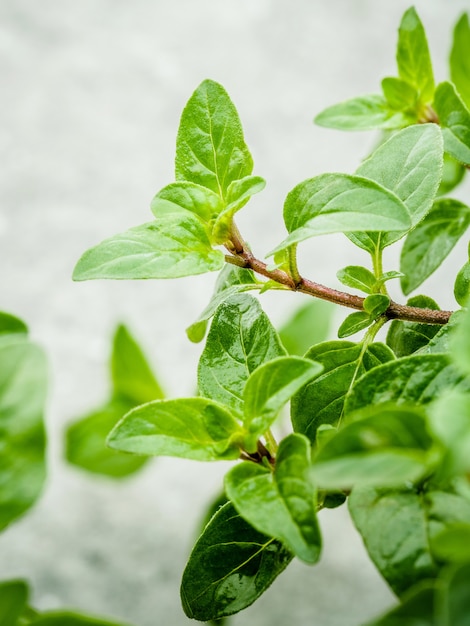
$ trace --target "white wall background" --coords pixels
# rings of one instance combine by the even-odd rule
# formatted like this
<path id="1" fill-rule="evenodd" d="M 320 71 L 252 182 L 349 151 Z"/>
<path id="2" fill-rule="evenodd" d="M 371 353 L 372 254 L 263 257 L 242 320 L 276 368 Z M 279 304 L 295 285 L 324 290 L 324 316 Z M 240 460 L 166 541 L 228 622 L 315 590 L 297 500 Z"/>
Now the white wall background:
<path id="1" fill-rule="evenodd" d="M 43 608 L 69 606 L 126 620 L 137 626 L 186 624 L 178 598 L 179 581 L 203 507 L 220 485 L 223 468 L 163 459 L 155 462 L 136 477 L 118 484 L 83 474 L 61 461 L 63 425 L 99 403 L 106 395 L 106 362 L 112 328 L 123 319 L 144 343 L 170 395 L 179 396 L 193 393 L 196 365 L 202 347 L 189 344 L 183 331 L 203 308 L 212 289 L 214 276 L 166 281 L 71 283 L 71 271 L 81 252 L 102 239 L 150 219 L 149 203 L 154 193 L 173 180 L 174 143 L 181 110 L 195 87 L 206 77 L 221 81 L 238 107 L 255 161 L 255 172 L 267 178 L 268 188 L 240 214 L 239 226 L 260 256 L 283 238 L 281 210 L 285 194 L 302 179 L 327 171 L 352 171 L 374 143 L 374 134 L 345 134 L 312 126 L 312 116 L 326 106 L 361 93 L 378 91 L 380 78 L 395 71 L 396 28 L 411 0 L 291 0 L 132 0 L 2 0 L 0 4 L 0 153 L 0 243 L 1 307 L 24 318 L 49 355 L 52 380 L 47 418 L 50 435 L 50 476 L 44 495 L 34 510 L 0 537 L 0 578 L 24 576 L 33 582 L 35 604 Z M 322 564 L 312 569 L 295 562 L 256 605 L 234 619 L 233 624 L 282 626 L 293 622 L 323 626 L 354 626 L 392 603 L 392 595 L 372 568 L 344 509 L 321 513 L 326 545 Z M 415 4 L 428 31 L 438 80 L 444 79 L 452 26 L 462 10 L 470 8 L 467 0 L 416 0 Z M 301 269 L 306 276 L 337 287 L 336 269 L 367 259 L 343 237 L 328 237 L 305 245 Z M 277 323 L 302 299 L 291 294 L 263 295 L 263 305 Z M 443 307 L 453 307 L 452 284 L 444 268 L 428 286 Z M 464 241 L 448 261 L 456 268 L 464 263 Z"/>

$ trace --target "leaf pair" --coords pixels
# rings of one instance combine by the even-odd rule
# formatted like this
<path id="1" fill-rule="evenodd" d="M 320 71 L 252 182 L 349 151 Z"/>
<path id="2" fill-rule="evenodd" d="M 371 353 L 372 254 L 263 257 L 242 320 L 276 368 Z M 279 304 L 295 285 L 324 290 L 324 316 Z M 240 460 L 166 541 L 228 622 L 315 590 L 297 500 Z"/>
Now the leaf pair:
<path id="1" fill-rule="evenodd" d="M 156 195 L 151 206 L 155 217 L 154 221 L 131 229 L 106 240 L 84 253 L 76 266 L 73 277 L 76 281 L 100 278 L 125 279 L 174 278 L 218 270 L 224 265 L 224 254 L 212 246 L 229 241 L 233 215 L 244 206 L 251 196 L 264 188 L 264 179 L 252 175 L 253 161 L 244 140 L 242 127 L 237 112 L 226 91 L 217 83 L 206 79 L 194 92 L 183 111 L 177 138 L 175 167 L 177 182 L 167 186 Z"/>

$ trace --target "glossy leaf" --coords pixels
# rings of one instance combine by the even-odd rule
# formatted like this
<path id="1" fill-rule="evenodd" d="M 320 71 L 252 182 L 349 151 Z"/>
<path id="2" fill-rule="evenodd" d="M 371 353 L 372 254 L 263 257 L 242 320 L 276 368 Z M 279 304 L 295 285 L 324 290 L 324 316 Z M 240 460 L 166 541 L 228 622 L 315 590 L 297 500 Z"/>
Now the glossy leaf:
<path id="1" fill-rule="evenodd" d="M 331 341 L 314 346 L 307 352 L 306 357 L 320 363 L 324 368 L 321 375 L 303 388 L 292 400 L 291 407 L 291 414 L 294 430 L 306 435 L 311 441 L 315 441 L 317 428 L 323 424 L 336 425 L 342 414 L 345 399 L 349 394 L 354 383 L 359 378 L 367 371 L 393 359 L 394 355 L 388 347 L 380 343 L 372 343 L 365 351 L 360 344 L 344 341 Z"/>
<path id="2" fill-rule="evenodd" d="M 443 169 L 443 147 L 441 133 L 436 124 L 422 124 L 408 127 L 395 134 L 375 150 L 370 157 L 363 162 L 356 172 L 358 176 L 367 177 L 395 194 L 404 204 L 409 212 L 412 227 L 416 226 L 430 210 L 438 189 Z M 349 238 L 356 244 L 370 252 L 390 245 L 405 235 L 404 229 L 400 229 L 401 232 L 377 233 L 354 233 Z M 367 231 L 374 230 L 366 227 Z"/>
<path id="3" fill-rule="evenodd" d="M 437 620 L 435 616 L 435 584 L 431 581 L 424 581 L 411 589 L 401 600 L 401 603 L 386 614 L 375 620 L 368 622 L 366 626 L 442 626 Z"/>
<path id="4" fill-rule="evenodd" d="M 0 583 L 0 624 L 3 626 L 16 626 L 17 622 L 27 603 L 29 593 L 27 584 L 21 580 L 13 580 Z"/>
<path id="5" fill-rule="evenodd" d="M 416 88 L 421 102 L 426 103 L 431 102 L 434 94 L 434 81 L 433 72 L 425 30 L 415 9 L 412 7 L 404 13 L 399 29 L 399 34 L 397 50 L 397 59 L 398 71 L 400 78 Z"/>
<path id="6" fill-rule="evenodd" d="M 296 434 L 291 434 L 281 442 L 277 456 L 274 472 L 258 464 L 243 462 L 236 465 L 225 477 L 226 492 L 239 514 L 258 530 L 281 541 L 298 557 L 308 563 L 313 564 L 318 561 L 321 547 L 321 537 L 316 515 L 316 497 L 315 490 L 309 479 L 308 472 L 310 465 L 310 443 L 304 436 Z"/>
<path id="7" fill-rule="evenodd" d="M 169 400 L 158 400 L 133 409 L 118 423 L 108 436 L 107 443 L 111 448 L 136 454 L 152 456 L 172 456 L 204 461 L 208 461 L 238 458 L 240 452 L 238 444 L 241 436 L 241 428 L 238 423 L 224 407 L 210 400 L 203 398 L 181 398 Z"/>
<path id="8" fill-rule="evenodd" d="M 350 314 L 344 319 L 340 326 L 338 330 L 338 338 L 344 338 L 353 335 L 368 327 L 373 321 L 368 313 L 364 311 L 359 311 Z"/>
<path id="9" fill-rule="evenodd" d="M 453 199 L 439 199 L 434 204 L 431 210 L 417 226 L 407 236 L 401 253 L 400 268 L 404 275 L 401 280 L 402 291 L 407 295 L 421 285 L 442 263 L 468 228 L 470 224 L 470 208 L 461 202 Z"/>
<path id="10" fill-rule="evenodd" d="M 463 266 L 459 271 L 456 277 L 454 285 L 454 296 L 458 304 L 463 307 L 467 306 L 469 298 L 470 292 L 470 262 L 466 262 Z"/>
<path id="11" fill-rule="evenodd" d="M 450 58 L 450 75 L 452 81 L 467 107 L 470 108 L 470 25 L 467 13 L 463 13 L 455 26 L 453 36 L 453 43 Z"/>
<path id="12" fill-rule="evenodd" d="M 394 352 L 398 358 L 410 355 L 428 345 L 432 338 L 440 331 L 439 325 L 425 324 L 414 322 L 406 322 L 398 320 L 393 320 L 389 328 L 387 335 L 386 343 Z M 439 307 L 435 301 L 426 296 L 415 296 L 407 301 L 408 306 L 439 310 Z"/>
<path id="13" fill-rule="evenodd" d="M 243 416 L 243 394 L 246 382 L 253 371 L 265 362 L 285 355 L 285 351 L 274 328 L 257 300 L 246 294 L 239 294 L 231 297 L 223 302 L 216 311 L 206 343 L 199 362 L 198 373 L 199 390 L 202 395 L 224 404 L 237 414 Z"/>
<path id="14" fill-rule="evenodd" d="M 227 503 L 213 517 L 194 547 L 183 575 L 181 586 L 181 596 L 184 612 L 188 617 L 202 621 L 214 620 L 240 611 L 250 605 L 265 591 L 292 560 L 292 554 L 279 542 L 257 531 L 239 516 L 231 503 Z"/>
<path id="15" fill-rule="evenodd" d="M 443 82 L 437 87 L 435 95 L 434 106 L 439 117 L 439 121 L 442 129 L 445 150 L 454 158 L 466 165 L 470 165 L 470 113 L 464 104 L 451 83 Z"/>
<path id="16" fill-rule="evenodd" d="M 283 324 L 279 330 L 279 335 L 282 343 L 289 354 L 301 356 L 306 353 L 311 346 L 323 341 L 327 338 L 331 324 L 331 320 L 335 307 L 331 303 L 318 299 L 311 298 L 304 305 L 294 311 L 291 317 Z"/>
<path id="17" fill-rule="evenodd" d="M 390 304 L 390 298 L 383 294 L 371 294 L 364 299 L 363 307 L 365 312 L 369 315 L 372 320 L 375 319 L 384 313 L 388 308 Z"/>
<path id="18" fill-rule="evenodd" d="M 396 77 L 386 77 L 381 82 L 383 93 L 388 104 L 391 109 L 399 111 L 405 111 L 411 116 L 416 117 L 415 121 L 417 122 L 417 116 L 415 111 L 418 99 L 418 93 L 415 87 L 414 87 L 406 81 Z"/>
<path id="19" fill-rule="evenodd" d="M 343 284 L 349 287 L 360 290 L 368 294 L 372 293 L 377 281 L 376 278 L 372 272 L 366 268 L 361 266 L 347 266 L 337 272 L 337 279 Z"/>
<path id="20" fill-rule="evenodd" d="M 152 222 L 134 228 L 105 240 L 96 246 L 86 251 L 78 262 L 73 275 L 73 280 L 108 279 L 131 279 L 174 278 L 219 270 L 225 261 L 222 251 L 212 249 L 206 230 L 199 218 L 188 212 L 164 215 Z"/>
<path id="21" fill-rule="evenodd" d="M 47 385 L 47 366 L 44 354 L 39 347 L 29 342 L 26 336 L 20 334 L 3 336 L 0 341 L 0 443 L 2 450 L 0 465 L 2 480 L 0 484 L 0 530 L 21 515 L 34 504 L 41 492 L 45 478 L 45 437 L 43 419 Z"/>
<path id="22" fill-rule="evenodd" d="M 362 536 L 370 557 L 396 594 L 401 595 L 418 582 L 435 577 L 438 571 L 434 554 L 430 551 L 434 538 L 445 529 L 468 518 L 470 511 L 470 504 L 466 498 L 453 493 L 430 489 L 418 490 L 407 489 L 394 491 L 369 488 L 355 488 L 348 499 L 349 510 L 355 525 Z"/>
<path id="23" fill-rule="evenodd" d="M 436 458 L 434 441 L 427 431 L 427 424 L 423 413 L 417 409 L 387 404 L 379 407 L 371 406 L 354 415 L 357 419 L 345 425 L 328 441 L 319 449 L 312 467 L 312 472 L 315 483 L 321 488 L 332 489 L 348 489 L 359 485 L 381 487 L 397 487 L 409 481 L 419 480 L 434 467 Z"/>
<path id="24" fill-rule="evenodd" d="M 458 325 L 464 314 L 465 313 L 461 310 L 452 313 L 447 324 L 443 325 L 429 342 L 428 344 L 419 349 L 419 354 L 437 354 L 439 353 L 444 354 L 450 352 L 450 345 L 454 332 Z"/>
<path id="25" fill-rule="evenodd" d="M 244 424 L 248 431 L 253 434 L 261 435 L 268 430 L 285 404 L 307 383 L 320 374 L 323 368 L 320 364 L 307 359 L 295 356 L 284 356 L 267 362 L 258 367 L 247 380 L 244 392 Z"/>
<path id="26" fill-rule="evenodd" d="M 284 219 L 289 235 L 270 255 L 311 237 L 325 234 L 341 232 L 345 233 L 364 230 L 381 231 L 402 230 L 410 227 L 410 218 L 407 208 L 396 195 L 373 181 L 363 177 L 344 174 L 324 174 L 298 184 L 288 195 L 284 205 Z"/>
<path id="27" fill-rule="evenodd" d="M 214 292 L 208 304 L 199 317 L 193 324 L 186 329 L 187 336 L 193 342 L 198 343 L 205 337 L 208 321 L 213 316 L 219 305 L 233 295 L 247 291 L 260 289 L 261 285 L 257 280 L 252 270 L 242 268 L 226 263 L 222 269 L 217 279 Z"/>
<path id="28" fill-rule="evenodd" d="M 470 381 L 460 374 L 450 362 L 446 355 L 438 354 L 426 354 L 409 356 L 384 364 L 365 374 L 355 385 L 346 402 L 345 409 L 347 414 L 369 406 L 391 402 L 423 405 L 440 396 L 445 390 L 458 389 L 465 391 L 470 390 Z"/>
<path id="29" fill-rule="evenodd" d="M 317 115 L 314 120 L 317 125 L 329 128 L 334 128 L 340 130 L 370 130 L 374 129 L 393 130 L 406 126 L 413 121 L 409 117 L 402 112 L 393 109 L 382 95 L 370 94 L 353 98 L 327 108 Z"/>
<path id="30" fill-rule="evenodd" d="M 5 334 L 16 334 L 14 333 L 26 334 L 28 333 L 28 329 L 26 325 L 22 320 L 15 316 L 11 314 L 6 312 L 0 311 L 0 335 Z"/>
<path id="31" fill-rule="evenodd" d="M 224 88 L 219 84 L 210 80 L 204 80 L 192 95 L 182 113 L 177 139 L 175 167 L 177 180 L 186 180 L 207 187 L 224 199 L 230 184 L 251 174 L 253 166 L 252 159 L 244 140 L 243 131 L 237 111 Z"/>
<path id="32" fill-rule="evenodd" d="M 192 182 L 184 181 L 180 181 L 164 187 L 152 200 L 151 207 L 152 211 L 157 219 L 165 215 L 170 215 L 174 213 L 184 215 L 184 211 L 188 211 L 199 217 L 204 222 L 208 223 L 220 213 L 223 209 L 224 205 L 219 195 L 207 188 Z"/>

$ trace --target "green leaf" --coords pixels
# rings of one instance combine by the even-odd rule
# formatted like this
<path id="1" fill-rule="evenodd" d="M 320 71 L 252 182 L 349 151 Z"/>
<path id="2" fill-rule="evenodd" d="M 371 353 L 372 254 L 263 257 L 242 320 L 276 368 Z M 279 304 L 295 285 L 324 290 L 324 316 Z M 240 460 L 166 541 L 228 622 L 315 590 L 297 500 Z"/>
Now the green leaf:
<path id="1" fill-rule="evenodd" d="M 197 343 L 203 340 L 206 333 L 207 325 L 208 320 L 212 317 L 219 306 L 226 300 L 233 295 L 247 291 L 260 289 L 262 283 L 258 282 L 252 270 L 242 268 L 226 263 L 222 269 L 217 279 L 214 292 L 208 304 L 199 317 L 193 324 L 186 329 L 187 336 L 193 342 Z"/>
<path id="2" fill-rule="evenodd" d="M 2 451 L 0 463 L 0 529 L 5 527 L 32 506 L 39 496 L 45 479 L 45 438 L 43 418 L 47 384 L 47 364 L 42 350 L 34 344 L 30 343 L 24 334 L 6 335 L 0 339 L 0 443 Z"/>
<path id="3" fill-rule="evenodd" d="M 350 392 L 355 381 L 367 371 L 395 358 L 392 352 L 386 345 L 379 343 L 374 343 L 364 349 L 363 345 L 345 341 L 331 341 L 314 346 L 307 352 L 306 357 L 323 365 L 323 372 L 319 377 L 308 384 L 292 399 L 291 408 L 291 414 L 294 430 L 304 434 L 314 443 L 317 429 L 322 424 L 336 425 L 342 414 L 345 399 Z"/>
<path id="4" fill-rule="evenodd" d="M 419 351 L 419 354 L 447 354 L 450 350 L 450 341 L 457 326 L 461 318 L 465 313 L 461 310 L 453 312 L 450 317 L 448 323 L 440 327 L 438 331 L 427 345 L 423 346 Z"/>
<path id="5" fill-rule="evenodd" d="M 392 192 L 404 203 L 411 219 L 411 227 L 416 226 L 430 210 L 439 187 L 443 166 L 443 144 L 440 130 L 436 124 L 421 124 L 409 127 L 395 134 L 375 150 L 370 157 L 363 162 L 356 172 L 356 175 L 368 178 Z M 371 253 L 377 248 L 382 249 L 403 237 L 407 232 L 400 228 L 400 232 L 376 233 L 355 233 L 349 236 L 352 242 Z M 366 227 L 367 231 L 376 230 Z"/>
<path id="6" fill-rule="evenodd" d="M 313 345 L 325 340 L 328 335 L 334 307 L 331 303 L 318 299 L 311 298 L 306 303 L 294 311 L 293 315 L 280 327 L 279 334 L 282 343 L 289 354 L 302 356 Z"/>
<path id="7" fill-rule="evenodd" d="M 430 551 L 435 539 L 443 530 L 467 519 L 470 513 L 470 503 L 464 498 L 454 493 L 431 489 L 418 490 L 406 489 L 398 491 L 382 490 L 361 487 L 353 490 L 348 500 L 349 508 L 354 524 L 362 536 L 370 557 L 381 573 L 395 592 L 400 595 L 418 582 L 435 577 L 438 572 L 434 554 Z"/>
<path id="8" fill-rule="evenodd" d="M 142 350 L 127 328 L 121 324 L 116 329 L 113 341 L 113 347 L 110 366 L 113 386 L 113 391 L 115 398 L 129 402 L 133 406 L 151 401 L 155 399 L 162 399 L 164 394 L 150 367 Z"/>
<path id="9" fill-rule="evenodd" d="M 244 140 L 243 131 L 237 111 L 224 88 L 214 81 L 205 80 L 199 86 L 189 100 L 182 114 L 177 138 L 175 168 L 177 180 L 186 180 L 207 187 L 225 199 L 230 184 L 251 174 L 253 166 L 252 159 Z"/>
<path id="10" fill-rule="evenodd" d="M 467 306 L 470 293 L 470 262 L 467 262 L 459 271 L 456 277 L 454 285 L 454 296 L 457 302 L 461 306 Z"/>
<path id="11" fill-rule="evenodd" d="M 260 465 L 248 462 L 239 463 L 224 477 L 227 494 L 240 515 L 259 531 L 280 540 L 298 557 L 308 563 L 313 564 L 318 561 L 321 548 L 321 537 L 316 515 L 316 495 L 315 490 L 309 479 L 308 472 L 310 465 L 310 443 L 303 435 L 291 434 L 280 443 L 274 472 Z"/>
<path id="12" fill-rule="evenodd" d="M 461 183 L 467 170 L 465 166 L 447 153 L 444 153 L 444 164 L 442 178 L 438 192 L 441 196 L 449 194 L 456 187 Z"/>
<path id="13" fill-rule="evenodd" d="M 438 325 L 426 324 L 393 320 L 389 328 L 387 335 L 386 343 L 394 352 L 398 358 L 410 355 L 428 345 L 432 338 L 439 332 L 440 328 Z M 436 310 L 440 308 L 434 300 L 426 296 L 419 295 L 411 298 L 407 301 L 407 306 Z"/>
<path id="14" fill-rule="evenodd" d="M 458 161 L 466 165 L 470 165 L 470 113 L 464 104 L 451 83 L 443 82 L 437 87 L 435 95 L 434 106 L 439 117 L 439 121 L 442 129 L 445 150 Z"/>
<path id="15" fill-rule="evenodd" d="M 226 405 L 236 414 L 243 416 L 243 394 L 246 382 L 253 371 L 265 362 L 286 354 L 277 333 L 257 300 L 246 294 L 239 294 L 231 297 L 223 302 L 216 311 L 198 367 L 198 382 L 200 394 Z"/>
<path id="16" fill-rule="evenodd" d="M 466 523 L 461 523 L 448 526 L 441 532 L 433 538 L 432 545 L 432 551 L 439 560 L 456 563 L 466 563 L 470 562 L 470 524 Z"/>
<path id="17" fill-rule="evenodd" d="M 428 434 L 425 416 L 418 408 L 387 404 L 379 407 L 371 406 L 354 415 L 355 421 L 347 424 L 340 429 L 335 436 L 325 443 L 315 456 L 312 471 L 315 482 L 320 488 L 333 489 L 348 489 L 358 485 L 381 487 L 400 486 L 408 481 L 415 481 L 420 479 L 434 467 L 437 458 L 433 438 Z"/>
<path id="18" fill-rule="evenodd" d="M 66 431 L 66 458 L 69 463 L 93 473 L 118 478 L 124 477 L 133 474 L 143 466 L 148 460 L 147 458 L 119 453 L 107 447 L 106 442 L 107 436 L 125 414 L 135 406 L 134 404 L 112 401 L 71 424 Z"/>
<path id="19" fill-rule="evenodd" d="M 28 333 L 28 329 L 26 325 L 22 320 L 15 316 L 11 314 L 6 312 L 0 311 L 0 334 L 13 334 L 17 333 L 26 334 Z"/>
<path id="20" fill-rule="evenodd" d="M 412 7 L 404 13 L 399 29 L 399 34 L 397 50 L 397 59 L 398 71 L 400 78 L 416 88 L 420 101 L 424 104 L 432 101 L 434 90 L 434 79 L 432 65 L 425 30 L 415 9 Z"/>
<path id="21" fill-rule="evenodd" d="M 368 327 L 373 321 L 368 313 L 364 311 L 350 313 L 343 321 L 340 326 L 338 330 L 338 338 L 344 338 L 350 336 Z"/>
<path id="22" fill-rule="evenodd" d="M 404 275 L 401 281 L 403 292 L 407 295 L 421 285 L 441 264 L 470 225 L 470 207 L 456 200 L 450 199 L 439 199 L 434 204 L 431 210 L 417 226 L 407 236 L 401 253 L 400 268 Z"/>
<path id="23" fill-rule="evenodd" d="M 450 58 L 450 73 L 451 79 L 467 107 L 470 108 L 470 27 L 468 13 L 463 13 L 455 26 L 453 34 L 453 43 Z"/>
<path id="24" fill-rule="evenodd" d="M 411 589 L 410 592 L 405 594 L 400 605 L 394 608 L 385 615 L 371 622 L 368 622 L 366 626 L 443 626 L 436 621 L 434 612 L 435 596 L 435 586 L 433 582 L 429 581 L 424 581 Z"/>
<path id="25" fill-rule="evenodd" d="M 384 313 L 388 308 L 390 304 L 390 297 L 382 294 L 371 294 L 364 299 L 363 307 L 365 312 L 369 315 L 372 320 L 375 319 Z"/>
<path id="26" fill-rule="evenodd" d="M 279 574 L 285 569 L 292 559 L 292 554 L 279 542 L 257 531 L 238 515 L 231 503 L 227 503 L 216 514 L 206 528 L 194 547 L 182 577 L 181 596 L 184 612 L 188 617 L 202 621 L 212 620 L 237 613 L 253 603 L 272 583 Z"/>
<path id="27" fill-rule="evenodd" d="M 246 383 L 244 394 L 244 424 L 248 431 L 256 436 L 261 435 L 269 429 L 282 408 L 300 388 L 320 374 L 323 368 L 320 364 L 297 356 L 284 356 L 262 364 L 251 374 Z"/>
<path id="28" fill-rule="evenodd" d="M 407 208 L 395 194 L 373 181 L 363 177 L 344 174 L 324 174 L 298 184 L 288 195 L 284 205 L 284 219 L 289 235 L 286 239 L 271 252 L 268 256 L 311 237 L 329 233 L 361 231 L 366 229 L 381 231 L 402 230 L 410 227 L 410 220 Z"/>
<path id="29" fill-rule="evenodd" d="M 468 310 L 458 318 L 456 330 L 452 332 L 450 343 L 451 356 L 457 367 L 468 376 L 470 375 L 470 310 Z"/>
<path id="30" fill-rule="evenodd" d="M 368 294 L 372 293 L 377 281 L 373 273 L 365 267 L 359 266 L 347 266 L 337 272 L 336 276 L 341 283 L 349 287 L 360 290 Z"/>
<path id="31" fill-rule="evenodd" d="M 29 591 L 26 583 L 21 580 L 13 580 L 0 583 L 0 624 L 3 626 L 17 626 L 17 621 L 24 609 L 28 600 Z"/>
<path id="32" fill-rule="evenodd" d="M 333 128 L 341 130 L 370 130 L 374 129 L 393 130 L 406 126 L 414 121 L 402 112 L 394 110 L 383 96 L 375 94 L 370 94 L 353 98 L 327 108 L 317 115 L 314 120 L 317 125 L 329 128 Z"/>
<path id="33" fill-rule="evenodd" d="M 203 461 L 208 461 L 238 458 L 240 453 L 238 442 L 241 441 L 242 430 L 239 424 L 225 408 L 217 403 L 204 398 L 182 398 L 169 400 L 157 400 L 131 410 L 114 428 L 108 436 L 107 443 L 113 449 L 149 456 L 171 456 Z"/>
<path id="34" fill-rule="evenodd" d="M 416 118 L 414 121 L 417 122 L 416 108 L 418 97 L 418 93 L 415 87 L 414 87 L 402 79 L 395 77 L 387 77 L 383 79 L 381 84 L 384 96 L 390 108 L 394 110 L 407 112 L 410 117 L 412 116 Z"/>
<path id="35" fill-rule="evenodd" d="M 448 571 L 446 578 L 447 588 L 443 594 L 443 600 L 440 613 L 442 624 L 448 624 L 454 626 L 468 626 L 470 611 L 470 595 L 468 592 L 470 580 L 470 563 L 465 563 Z"/>
<path id="36" fill-rule="evenodd" d="M 450 362 L 446 355 L 437 354 L 407 356 L 376 367 L 358 380 L 346 402 L 345 409 L 346 414 L 371 406 L 376 406 L 390 402 L 424 405 L 438 397 L 447 389 L 460 389 L 464 391 L 470 390 L 470 381 L 460 374 Z"/>
<path id="37" fill-rule="evenodd" d="M 225 261 L 222 251 L 212 249 L 206 230 L 199 218 L 188 212 L 164 215 L 152 222 L 131 229 L 106 240 L 85 252 L 76 265 L 73 276 L 73 280 L 110 279 L 131 279 L 174 278 L 219 270 Z"/>
<path id="38" fill-rule="evenodd" d="M 157 219 L 161 217 L 175 213 L 184 215 L 185 210 L 199 217 L 202 221 L 208 223 L 218 215 L 223 210 L 224 205 L 219 195 L 203 186 L 187 181 L 181 181 L 171 184 L 163 188 L 153 199 L 151 205 L 151 209 Z"/>
<path id="39" fill-rule="evenodd" d="M 34 626 L 126 626 L 121 622 L 117 622 L 81 615 L 67 611 L 51 611 L 40 615 L 33 623 Z"/>

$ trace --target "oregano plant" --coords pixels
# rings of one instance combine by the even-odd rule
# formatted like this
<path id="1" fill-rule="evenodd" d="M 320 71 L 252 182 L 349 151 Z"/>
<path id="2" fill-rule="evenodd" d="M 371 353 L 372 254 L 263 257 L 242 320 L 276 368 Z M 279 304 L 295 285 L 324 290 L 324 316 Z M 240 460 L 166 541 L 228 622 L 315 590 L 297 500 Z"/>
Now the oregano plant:
<path id="1" fill-rule="evenodd" d="M 470 256 L 449 288 L 456 298 L 455 311 L 442 310 L 431 297 L 417 292 L 466 233 L 470 222 L 470 206 L 451 196 L 470 168 L 470 25 L 467 13 L 460 17 L 453 32 L 449 80 L 437 82 L 423 25 L 414 7 L 404 13 L 398 33 L 396 76 L 384 77 L 376 94 L 360 95 L 318 113 L 315 123 L 338 130 L 380 130 L 378 146 L 352 173 L 315 173 L 291 189 L 284 202 L 285 237 L 262 253 L 246 241 L 236 224 L 237 214 L 266 183 L 255 171 L 237 110 L 222 85 L 207 79 L 195 89 L 182 113 L 176 141 L 175 178 L 152 199 L 150 221 L 109 238 L 85 252 L 76 265 L 73 279 L 170 279 L 218 271 L 212 300 L 186 331 L 191 342 L 204 342 L 196 375 L 197 391 L 193 397 L 167 398 L 132 335 L 123 325 L 116 330 L 110 364 L 112 391 L 100 407 L 70 426 L 66 436 L 68 461 L 93 472 L 119 477 L 136 472 L 150 457 L 164 455 L 200 461 L 231 461 L 231 466 L 181 577 L 181 604 L 187 617 L 216 623 L 254 603 L 294 558 L 315 566 L 322 554 L 321 509 L 346 506 L 372 561 L 397 597 L 396 605 L 367 626 L 466 626 L 470 618 Z M 316 282 L 310 268 L 300 266 L 297 251 L 311 239 L 339 232 L 367 255 L 368 263 L 337 268 L 344 292 Z M 27 605 L 27 589 L 20 580 L 0 585 L 0 609 L 14 624 L 106 623 L 40 616 Z M 42 356 L 25 340 L 23 322 L 5 314 L 0 323 L 9 329 L 0 356 L 38 373 Z M 310 300 L 281 331 L 276 329 L 256 296 L 270 290 L 301 292 Z M 38 470 L 20 502 L 13 499 L 0 521 L 3 526 L 19 516 L 37 496 L 43 463 L 41 450 L 34 462 Z M 38 389 L 37 404 L 17 423 L 40 442 L 42 394 Z M 325 322 L 331 309 L 325 302 L 353 310 L 337 329 L 337 339 L 328 339 Z M 8 381 L 0 389 L 0 410 L 19 397 Z M 398 266 L 386 267 L 383 251 L 391 245 L 401 248 Z M 391 299 L 389 281 L 400 285 L 405 302 Z M 13 468 L 23 482 L 22 450 Z M 290 406 L 290 427 L 286 427 L 286 407 Z"/>

